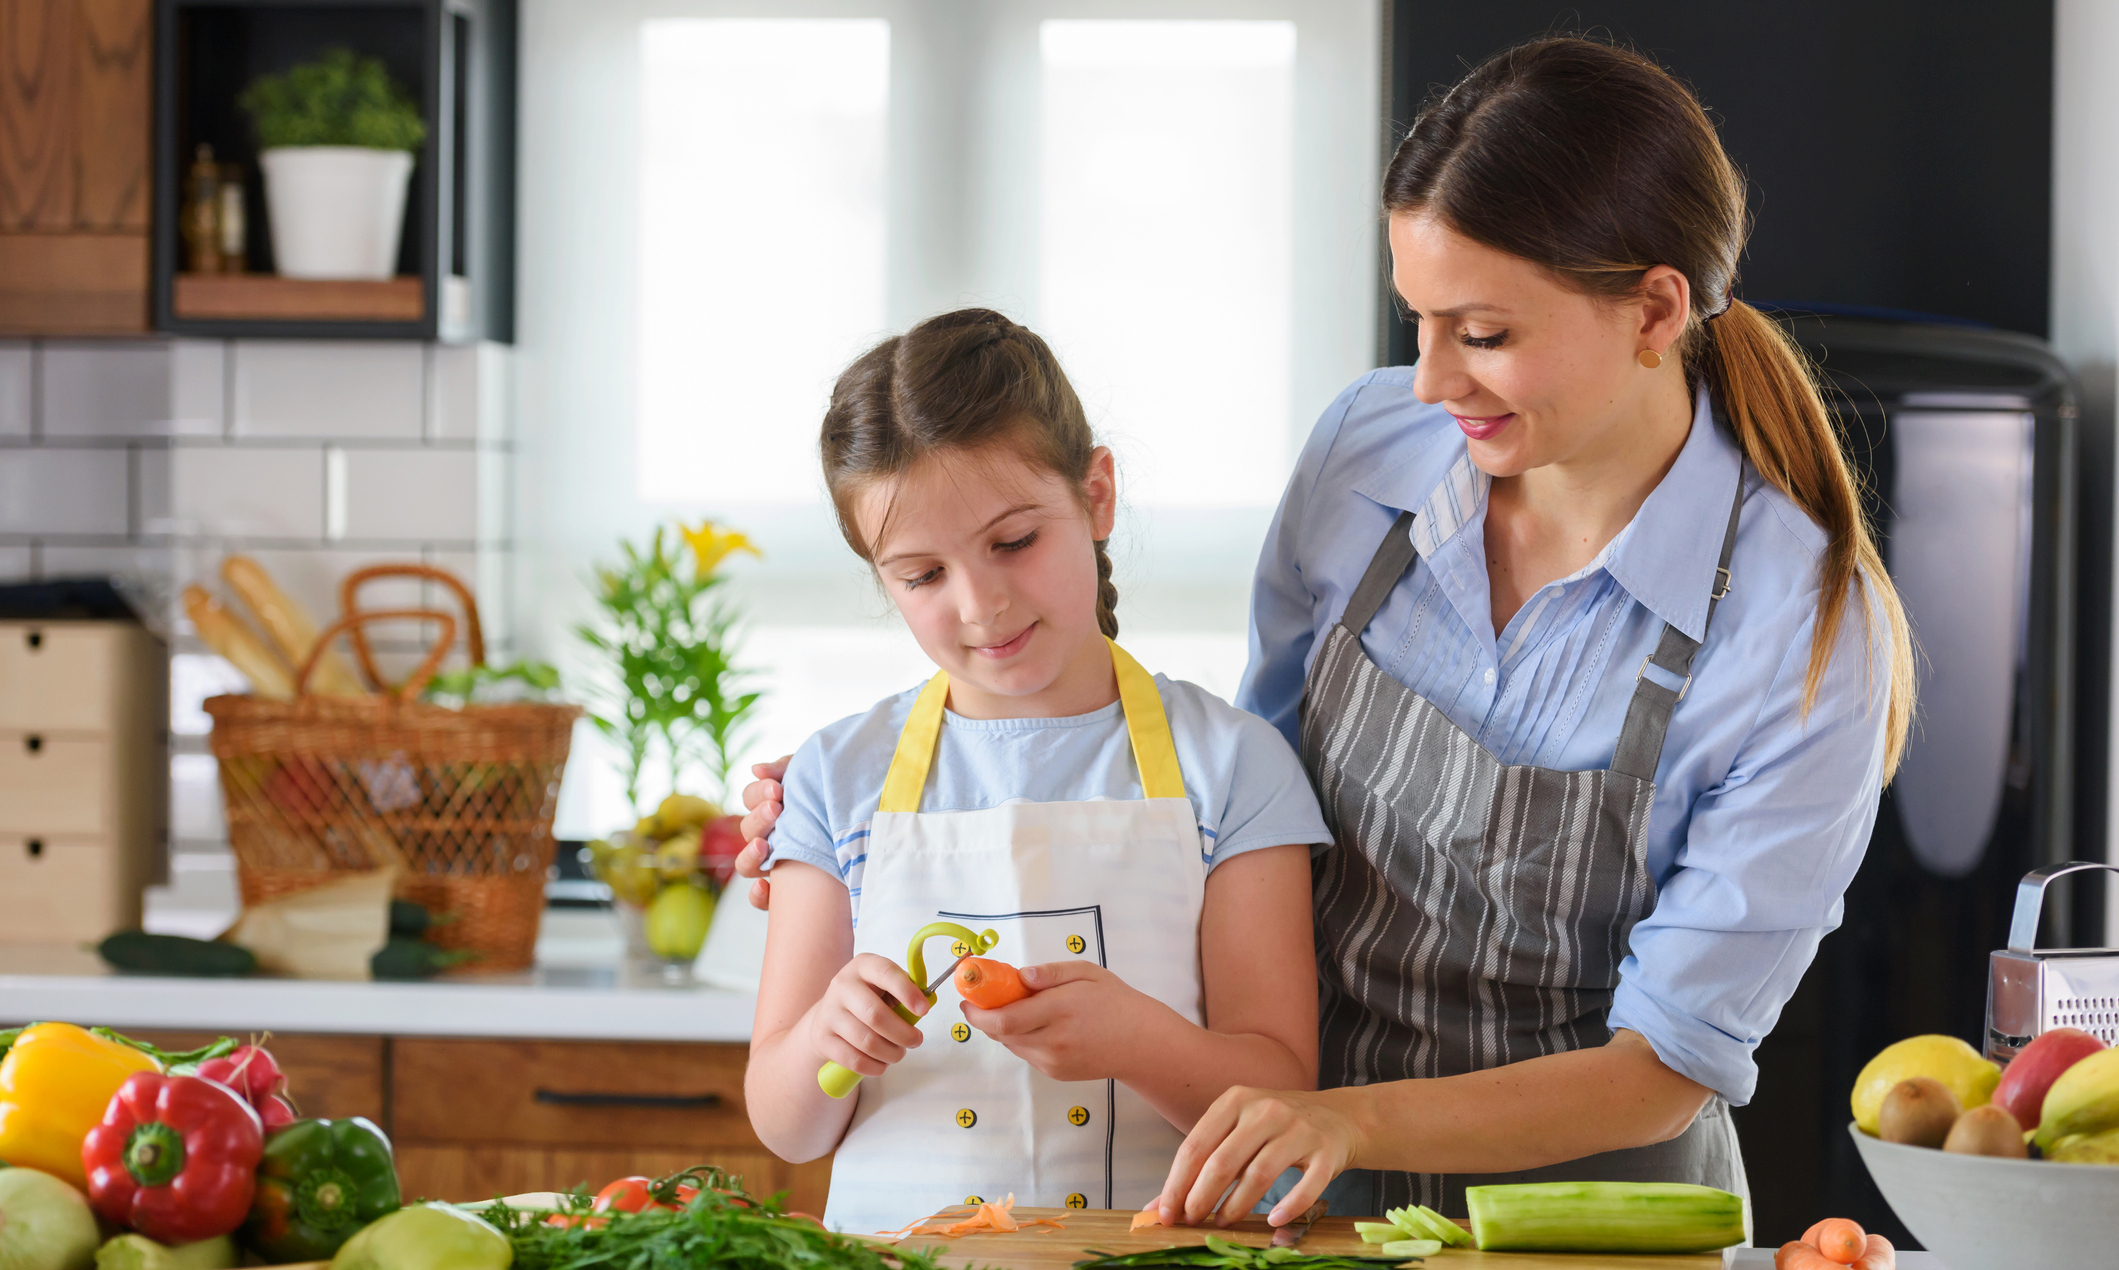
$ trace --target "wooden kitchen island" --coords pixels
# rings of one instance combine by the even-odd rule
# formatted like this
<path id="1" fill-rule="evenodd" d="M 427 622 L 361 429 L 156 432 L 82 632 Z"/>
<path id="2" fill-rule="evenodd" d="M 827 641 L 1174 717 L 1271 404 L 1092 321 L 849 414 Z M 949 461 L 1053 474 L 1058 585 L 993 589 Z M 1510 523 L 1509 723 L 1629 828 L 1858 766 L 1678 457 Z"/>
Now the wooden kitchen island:
<path id="1" fill-rule="evenodd" d="M 1199 1243 L 1209 1232 L 1246 1245 L 1264 1247 L 1273 1233 L 1261 1218 L 1250 1218 L 1225 1231 L 1212 1228 L 1149 1228 L 1129 1233 L 1131 1213 L 1111 1210 L 1019 1209 L 1013 1211 L 1018 1218 L 1052 1217 L 1066 1222 L 1065 1231 L 1047 1228 L 1004 1234 L 977 1234 L 954 1239 L 907 1239 L 903 1245 L 932 1251 L 951 1268 L 998 1267 L 1008 1270 L 1068 1270 L 1091 1251 L 1124 1254 Z M 1425 1259 L 1423 1270 L 1719 1270 L 1725 1264 L 1721 1254 L 1657 1255 L 1486 1253 L 1469 1249 L 1450 1249 Z M 1364 1244 L 1354 1230 L 1354 1217 L 1328 1216 L 1318 1220 L 1296 1250 L 1306 1254 L 1377 1255 L 1377 1245 Z"/>

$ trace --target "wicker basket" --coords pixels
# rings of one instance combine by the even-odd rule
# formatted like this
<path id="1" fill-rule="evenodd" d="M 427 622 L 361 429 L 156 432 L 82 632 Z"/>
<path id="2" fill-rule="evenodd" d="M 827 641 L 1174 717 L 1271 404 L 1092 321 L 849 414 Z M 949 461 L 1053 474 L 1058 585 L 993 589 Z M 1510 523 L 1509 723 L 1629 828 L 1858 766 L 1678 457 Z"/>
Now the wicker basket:
<path id="1" fill-rule="evenodd" d="M 557 793 L 579 707 L 529 703 L 444 708 L 417 699 L 456 639 L 457 619 L 439 609 L 359 610 L 358 586 L 380 576 L 413 576 L 440 582 L 462 603 L 470 659 L 483 665 L 484 645 L 474 600 L 460 582 L 443 571 L 420 565 L 383 565 L 356 571 L 342 583 L 343 616 L 324 631 L 297 677 L 297 699 L 287 702 L 228 694 L 207 699 L 242 901 L 247 905 L 304 890 L 345 874 L 394 864 L 401 870 L 396 894 L 438 913 L 456 914 L 428 936 L 441 946 L 477 951 L 473 969 L 520 969 L 531 964 L 554 846 L 551 832 Z M 343 632 L 372 685 L 383 685 L 362 627 L 373 621 L 408 618 L 439 622 L 442 635 L 405 683 L 364 698 L 335 698 L 308 694 L 307 681 L 324 649 Z"/>

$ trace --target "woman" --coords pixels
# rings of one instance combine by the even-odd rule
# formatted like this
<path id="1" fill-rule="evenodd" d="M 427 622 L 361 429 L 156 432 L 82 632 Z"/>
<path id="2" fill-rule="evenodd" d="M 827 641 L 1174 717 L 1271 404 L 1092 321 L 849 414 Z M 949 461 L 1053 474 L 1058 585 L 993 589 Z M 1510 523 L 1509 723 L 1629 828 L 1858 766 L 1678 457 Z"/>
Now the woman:
<path id="1" fill-rule="evenodd" d="M 1166 1221 L 1235 1220 L 1288 1168 L 1302 1175 L 1272 1206 L 1276 1225 L 1301 1214 L 1334 1179 L 1333 1212 L 1375 1212 L 1411 1201 L 1462 1214 L 1464 1185 L 1507 1180 L 1640 1179 L 1747 1188 L 1727 1108 L 1752 1094 L 1755 1050 L 1838 915 L 1912 714 L 1910 646 L 1902 611 L 1862 517 L 1855 480 L 1804 365 L 1775 325 L 1731 294 L 1746 229 L 1742 184 L 1694 98 L 1645 58 L 1595 42 L 1554 38 L 1497 55 L 1424 111 L 1393 157 L 1383 185 L 1395 286 L 1420 328 L 1417 366 L 1374 372 L 1341 395 L 1314 431 L 1271 529 L 1254 585 L 1251 660 L 1237 702 L 1274 722 L 1299 748 L 1337 842 L 1314 860 L 1321 1042 L 1318 1092 L 1229 1091 L 1195 1124 L 1158 1199 Z"/>

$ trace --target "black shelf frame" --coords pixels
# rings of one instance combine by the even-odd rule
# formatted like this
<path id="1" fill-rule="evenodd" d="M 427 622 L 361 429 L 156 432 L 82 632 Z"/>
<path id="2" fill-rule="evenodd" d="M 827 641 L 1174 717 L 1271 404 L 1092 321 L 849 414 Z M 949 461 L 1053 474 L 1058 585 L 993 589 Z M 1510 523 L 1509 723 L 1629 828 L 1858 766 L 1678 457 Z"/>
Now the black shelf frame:
<path id="1" fill-rule="evenodd" d="M 517 7 L 515 0 L 157 0 L 152 255 L 152 300 L 155 327 L 166 333 L 207 337 L 362 338 L 513 342 L 514 325 Z M 178 230 L 184 180 L 196 143 L 212 142 L 217 160 L 244 165 L 248 270 L 272 272 L 270 233 L 254 138 L 234 99 L 258 73 L 281 72 L 338 44 L 383 59 L 394 79 L 418 101 L 427 130 L 411 179 L 397 273 L 421 279 L 424 314 L 416 321 L 185 318 L 174 311 L 175 276 L 184 259 Z"/>

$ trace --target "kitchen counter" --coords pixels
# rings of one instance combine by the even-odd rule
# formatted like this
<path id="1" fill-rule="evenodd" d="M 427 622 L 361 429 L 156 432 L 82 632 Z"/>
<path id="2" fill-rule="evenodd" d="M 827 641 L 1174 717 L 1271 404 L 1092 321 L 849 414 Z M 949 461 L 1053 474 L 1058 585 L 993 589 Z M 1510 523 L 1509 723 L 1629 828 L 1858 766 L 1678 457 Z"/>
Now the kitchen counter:
<path id="1" fill-rule="evenodd" d="M 200 978 L 122 974 L 110 971 L 92 951 L 66 947 L 0 944 L 0 1022 L 60 1019 L 125 1028 L 216 1028 L 231 1032 L 319 1033 L 547 1039 L 748 1042 L 755 1003 L 754 995 L 704 986 L 666 986 L 657 978 L 623 970 L 616 929 L 607 910 L 554 910 L 546 915 L 535 969 L 523 973 L 455 974 L 425 983 L 339 982 L 262 977 Z"/>

